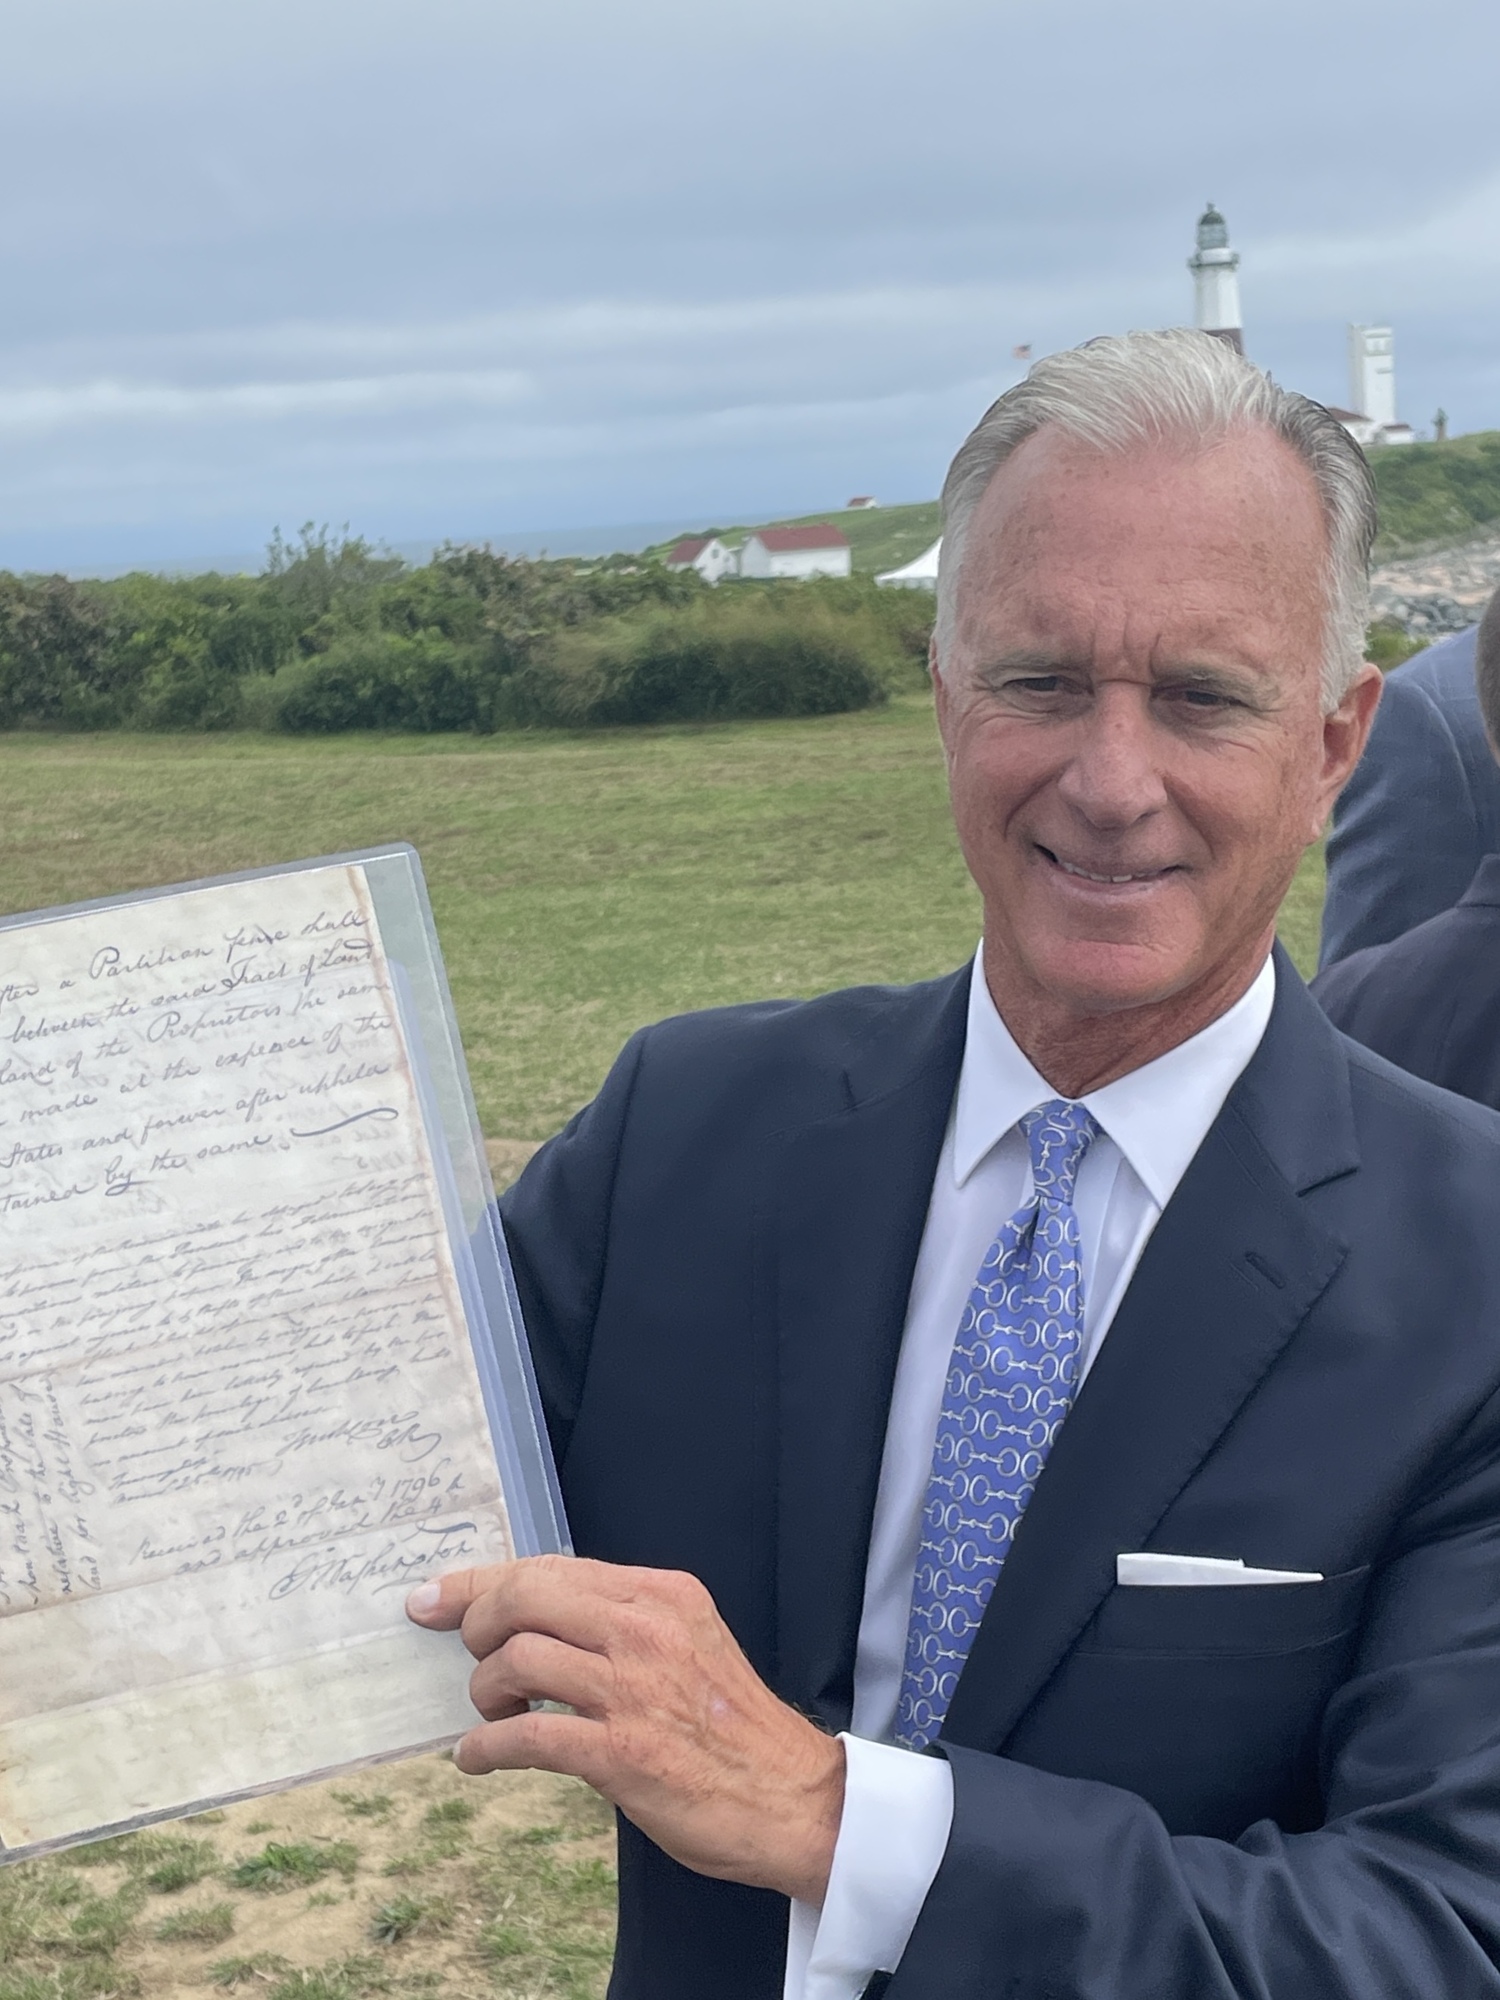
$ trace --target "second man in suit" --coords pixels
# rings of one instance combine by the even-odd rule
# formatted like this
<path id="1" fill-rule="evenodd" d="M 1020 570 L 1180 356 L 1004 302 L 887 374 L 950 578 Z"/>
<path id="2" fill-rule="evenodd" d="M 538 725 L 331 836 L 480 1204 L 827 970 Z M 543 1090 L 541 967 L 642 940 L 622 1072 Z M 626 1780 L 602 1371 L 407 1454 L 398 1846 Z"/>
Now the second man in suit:
<path id="1" fill-rule="evenodd" d="M 1411 1073 L 1500 1110 L 1500 826 L 1496 826 L 1494 851 L 1484 854 L 1458 903 L 1389 941 L 1358 950 L 1325 968 L 1312 988 L 1332 1020 L 1348 1034 Z M 1500 757 L 1500 597 L 1494 597 L 1474 637 L 1474 679 L 1478 710 L 1491 759 Z M 1500 769 L 1492 774 L 1500 788 Z"/>
<path id="2" fill-rule="evenodd" d="M 1500 849 L 1500 779 L 1476 696 L 1475 667 L 1477 631 L 1473 628 L 1440 640 L 1390 672 L 1365 754 L 1336 805 L 1327 846 L 1327 887 L 1322 918 L 1320 964 L 1324 969 L 1356 952 L 1390 941 L 1459 903 L 1482 856 Z"/>

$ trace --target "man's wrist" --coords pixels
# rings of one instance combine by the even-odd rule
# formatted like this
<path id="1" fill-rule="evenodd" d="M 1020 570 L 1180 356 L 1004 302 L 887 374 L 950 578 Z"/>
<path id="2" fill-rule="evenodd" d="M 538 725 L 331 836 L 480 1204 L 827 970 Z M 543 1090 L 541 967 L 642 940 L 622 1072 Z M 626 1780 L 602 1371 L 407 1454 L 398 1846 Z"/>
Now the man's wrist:
<path id="1" fill-rule="evenodd" d="M 795 1901 L 820 1906 L 827 1892 L 843 1814 L 846 1774 L 846 1762 L 843 1741 L 814 1731 L 818 1756 L 809 1759 L 809 1771 L 792 1824 L 799 1830 L 795 1842 L 788 1842 L 784 1870 L 774 1886 Z"/>

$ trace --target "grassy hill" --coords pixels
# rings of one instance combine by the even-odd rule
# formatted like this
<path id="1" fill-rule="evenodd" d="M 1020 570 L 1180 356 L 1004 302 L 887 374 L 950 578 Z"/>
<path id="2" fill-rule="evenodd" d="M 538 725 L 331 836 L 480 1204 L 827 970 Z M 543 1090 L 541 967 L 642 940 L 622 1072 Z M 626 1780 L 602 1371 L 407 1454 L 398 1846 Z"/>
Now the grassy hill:
<path id="1" fill-rule="evenodd" d="M 1381 530 L 1376 556 L 1381 560 L 1409 550 L 1457 543 L 1500 521 L 1500 431 L 1485 431 L 1437 443 L 1420 443 L 1375 452 L 1371 461 L 1380 502 Z M 920 554 L 941 532 L 937 501 L 862 510 L 831 510 L 767 522 L 685 528 L 683 533 L 716 534 L 730 547 L 738 547 L 756 527 L 833 523 L 850 539 L 854 572 L 868 575 L 899 566 Z M 663 556 L 672 543 L 664 543 L 647 553 Z"/>
<path id="2" fill-rule="evenodd" d="M 845 534 L 851 545 L 852 568 L 856 574 L 873 574 L 902 565 L 920 555 L 940 533 L 939 503 L 935 501 L 855 510 L 838 509 L 735 526 L 708 525 L 683 529 L 683 535 L 716 535 L 730 548 L 738 548 L 749 534 L 763 526 L 782 527 L 830 523 Z M 673 543 L 667 541 L 646 553 L 663 557 Z"/>
<path id="3" fill-rule="evenodd" d="M 1376 555 L 1381 558 L 1424 546 L 1438 547 L 1465 540 L 1483 528 L 1500 521 L 1500 430 L 1469 434 L 1440 443 L 1428 442 L 1375 452 L 1371 461 L 1380 502 L 1381 532 Z"/>

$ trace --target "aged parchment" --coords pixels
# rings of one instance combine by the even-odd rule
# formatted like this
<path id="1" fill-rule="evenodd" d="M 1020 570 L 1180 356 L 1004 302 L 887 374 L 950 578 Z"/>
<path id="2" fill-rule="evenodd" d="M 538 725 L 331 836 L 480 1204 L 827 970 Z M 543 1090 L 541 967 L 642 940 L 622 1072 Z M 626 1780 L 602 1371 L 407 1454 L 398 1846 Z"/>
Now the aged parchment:
<path id="1" fill-rule="evenodd" d="M 471 1723 L 462 1647 L 408 1626 L 401 1601 L 413 1580 L 512 1552 L 506 1508 L 388 964 L 361 868 L 339 866 L 215 886 L 0 933 L 0 1844 L 24 1847 L 447 1738 Z"/>

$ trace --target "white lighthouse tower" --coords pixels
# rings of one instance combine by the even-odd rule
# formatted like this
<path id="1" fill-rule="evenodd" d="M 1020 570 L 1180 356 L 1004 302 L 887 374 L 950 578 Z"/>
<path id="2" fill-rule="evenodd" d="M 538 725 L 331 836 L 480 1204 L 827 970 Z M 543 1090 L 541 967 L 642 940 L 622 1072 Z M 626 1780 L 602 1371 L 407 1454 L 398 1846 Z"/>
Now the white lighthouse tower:
<path id="1" fill-rule="evenodd" d="M 1351 411 L 1333 411 L 1356 441 L 1367 448 L 1409 443 L 1416 437 L 1412 427 L 1396 418 L 1393 329 L 1388 326 L 1349 325 L 1348 340 Z"/>
<path id="2" fill-rule="evenodd" d="M 1187 262 L 1195 282 L 1195 325 L 1232 345 L 1239 353 L 1244 351 L 1238 280 L 1239 255 L 1229 248 L 1227 225 L 1223 216 L 1210 201 L 1198 223 L 1196 252 Z"/>
<path id="3" fill-rule="evenodd" d="M 1388 326 L 1351 325 L 1348 329 L 1350 391 L 1352 407 L 1378 430 L 1394 427 L 1397 423 L 1392 329 Z"/>

